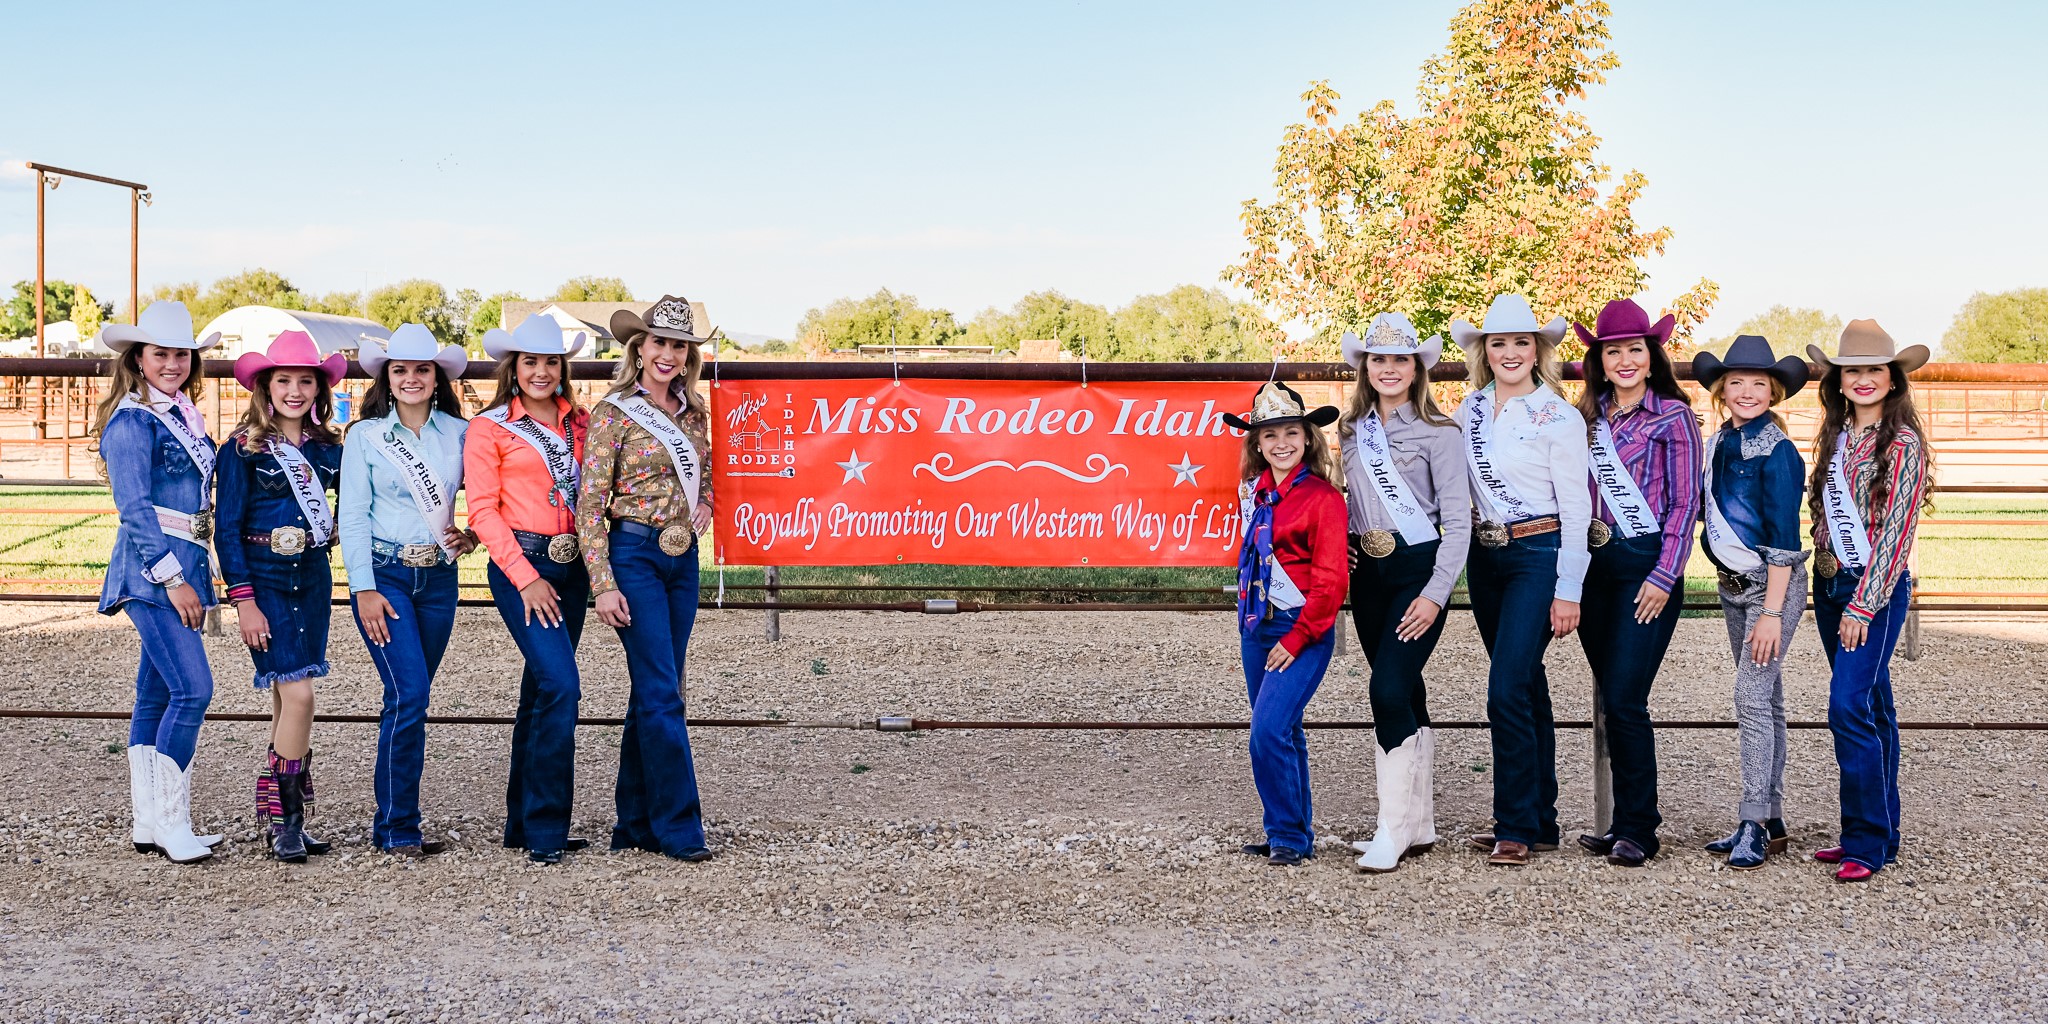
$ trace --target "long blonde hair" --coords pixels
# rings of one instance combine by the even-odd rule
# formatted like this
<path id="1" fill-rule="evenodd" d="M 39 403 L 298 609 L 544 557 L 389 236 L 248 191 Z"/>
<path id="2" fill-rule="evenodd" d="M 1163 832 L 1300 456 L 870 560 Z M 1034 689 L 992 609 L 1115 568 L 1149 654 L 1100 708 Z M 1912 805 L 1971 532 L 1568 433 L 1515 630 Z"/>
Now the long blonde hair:
<path id="1" fill-rule="evenodd" d="M 115 360 L 107 388 L 97 404 L 94 418 L 87 436 L 98 437 L 123 399 L 132 394 L 139 394 L 145 385 L 139 366 L 139 358 L 146 343 L 138 342 L 127 346 Z M 191 352 L 190 370 L 181 390 L 196 403 L 200 397 L 204 373 L 204 361 L 197 350 Z"/>
<path id="2" fill-rule="evenodd" d="M 1561 365 L 1557 357 L 1555 343 L 1536 332 L 1499 332 L 1504 333 L 1530 333 L 1535 344 L 1538 359 L 1534 375 L 1539 382 L 1548 386 L 1556 394 L 1563 396 L 1563 382 Z M 1480 391 L 1494 382 L 1495 377 L 1486 357 L 1488 341 L 1493 335 L 1482 335 L 1478 344 L 1466 350 L 1471 392 Z"/>
<path id="3" fill-rule="evenodd" d="M 247 451 L 254 451 L 264 446 L 270 436 L 278 431 L 268 392 L 268 388 L 278 367 L 261 370 L 254 378 L 250 401 L 234 432 Z M 329 444 L 339 443 L 340 437 L 330 425 L 333 420 L 333 393 L 325 374 L 315 369 L 314 374 L 318 387 L 315 399 L 302 427 L 305 437 Z"/>
<path id="4" fill-rule="evenodd" d="M 1313 474 L 1334 485 L 1339 482 L 1334 458 L 1327 438 L 1322 429 L 1305 419 L 1298 421 L 1305 435 L 1302 463 Z M 1256 427 L 1246 432 L 1241 457 L 1241 482 L 1252 482 L 1270 466 L 1258 446 L 1258 436 L 1263 427 Z"/>
<path id="5" fill-rule="evenodd" d="M 640 351 L 648 334 L 644 331 L 636 334 L 625 344 L 619 367 L 611 382 L 607 397 L 629 394 L 638 383 L 642 365 Z M 680 379 L 685 403 L 685 413 L 694 412 L 709 416 L 708 402 L 698 394 L 697 387 L 701 379 L 704 360 L 701 343 L 687 343 L 688 349 L 684 372 Z"/>
<path id="6" fill-rule="evenodd" d="M 1453 422 L 1435 401 L 1427 370 L 1423 368 L 1419 356 L 1408 355 L 1415 371 L 1408 388 L 1407 401 L 1413 405 L 1419 418 L 1427 424 L 1434 426 L 1454 426 Z M 1378 393 L 1367 378 L 1365 368 L 1372 356 L 1368 354 L 1361 361 L 1351 397 L 1337 423 L 1339 438 L 1349 438 L 1354 431 L 1356 422 L 1363 419 L 1377 404 Z"/>

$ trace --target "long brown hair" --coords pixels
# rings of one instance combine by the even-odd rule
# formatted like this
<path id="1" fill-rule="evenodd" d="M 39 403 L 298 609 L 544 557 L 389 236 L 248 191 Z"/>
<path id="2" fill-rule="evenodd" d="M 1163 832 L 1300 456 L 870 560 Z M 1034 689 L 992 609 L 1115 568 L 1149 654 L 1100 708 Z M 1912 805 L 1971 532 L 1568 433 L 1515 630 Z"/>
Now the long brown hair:
<path id="1" fill-rule="evenodd" d="M 278 431 L 268 389 L 279 366 L 260 371 L 255 377 L 248 406 L 237 425 L 235 435 L 240 438 L 245 450 L 254 451 L 263 447 L 270 436 Z M 339 443 L 340 438 L 331 426 L 333 418 L 333 392 L 325 374 L 314 367 L 312 371 L 317 383 L 317 394 L 302 428 L 305 437 L 327 444 Z M 290 367 L 295 370 L 306 368 Z"/>
<path id="2" fill-rule="evenodd" d="M 391 415 L 393 404 L 389 382 L 389 371 L 392 360 L 387 360 L 379 368 L 375 381 L 365 392 L 354 422 L 359 424 Z M 443 412 L 458 419 L 464 419 L 461 403 L 456 394 L 446 367 L 434 362 L 436 382 L 431 403 L 432 409 Z"/>
<path id="3" fill-rule="evenodd" d="M 1328 440 L 1322 429 L 1304 419 L 1299 422 L 1304 432 L 1305 439 L 1302 463 L 1313 474 L 1334 485 L 1337 481 L 1335 463 Z M 1241 457 L 1240 481 L 1253 482 L 1270 467 L 1258 445 L 1258 436 L 1263 426 L 1246 432 Z"/>
<path id="4" fill-rule="evenodd" d="M 1892 387 L 1883 401 L 1873 454 L 1877 469 L 1870 486 L 1869 505 L 1875 510 L 1884 508 L 1888 500 L 1894 443 L 1902 431 L 1910 431 L 1916 440 L 1925 475 L 1932 476 L 1934 457 L 1931 445 L 1912 399 L 1908 379 L 1896 361 L 1888 364 Z M 1823 410 L 1822 422 L 1815 438 L 1808 490 L 1809 511 L 1814 523 L 1825 523 L 1823 488 L 1827 483 L 1838 438 L 1853 419 L 1853 406 L 1842 389 L 1842 367 L 1830 364 L 1821 382 L 1818 397 Z M 1923 489 L 1921 511 L 1931 511 L 1934 505 L 1932 486 Z"/>
<path id="5" fill-rule="evenodd" d="M 576 411 L 577 405 L 570 383 L 570 365 L 567 356 L 551 353 L 547 354 L 511 352 L 500 359 L 492 377 L 497 392 L 479 413 L 484 412 L 509 404 L 512 399 L 523 394 L 518 379 L 518 367 L 520 358 L 525 355 L 556 359 L 560 377 L 555 394 L 569 402 L 567 412 L 572 413 Z"/>
<path id="6" fill-rule="evenodd" d="M 1600 400 L 1615 390 L 1613 382 L 1605 375 L 1603 351 L 1607 344 L 1620 344 L 1637 339 L 1622 338 L 1589 346 L 1581 365 L 1584 387 L 1575 405 L 1590 425 L 1597 421 L 1601 413 Z M 1647 390 L 1671 400 L 1690 405 L 1690 400 L 1677 381 L 1671 361 L 1663 345 L 1654 338 L 1642 337 L 1642 341 L 1650 355 L 1650 368 L 1646 383 Z"/>
<path id="7" fill-rule="evenodd" d="M 1771 407 L 1767 414 L 1772 422 L 1783 432 L 1788 424 L 1777 410 L 1789 397 L 1785 385 L 1775 376 L 1766 374 L 1771 390 Z M 1710 402 L 1723 421 L 1724 429 L 1732 418 L 1732 412 L 1725 399 L 1725 382 L 1728 376 L 1725 372 L 1715 378 L 1708 390 Z"/>
<path id="8" fill-rule="evenodd" d="M 143 349 L 149 343 L 137 342 L 127 346 L 115 360 L 107 388 L 97 404 L 94 419 L 88 435 L 97 438 L 123 399 L 132 394 L 139 394 L 145 385 L 139 366 L 139 359 Z M 198 350 L 191 351 L 190 370 L 181 390 L 196 403 L 199 399 L 204 375 L 204 362 Z"/>
<path id="9" fill-rule="evenodd" d="M 685 403 L 685 413 L 694 412 L 709 416 L 708 403 L 697 392 L 705 360 L 702 351 L 702 343 L 686 343 L 688 349 L 684 372 L 679 379 Z M 630 393 L 637 384 L 642 367 L 640 352 L 643 344 L 649 335 L 643 331 L 633 336 L 625 345 L 620 364 L 607 393 L 608 397 Z"/>
<path id="10" fill-rule="evenodd" d="M 1435 400 L 1428 373 L 1418 356 L 1408 354 L 1415 371 L 1408 388 L 1407 399 L 1414 407 L 1419 418 L 1427 424 L 1434 426 L 1454 426 L 1453 422 L 1441 409 Z M 1337 423 L 1339 439 L 1349 437 L 1355 429 L 1356 422 L 1363 419 L 1377 404 L 1378 392 L 1367 378 L 1365 367 L 1369 364 L 1372 354 L 1368 352 L 1360 362 L 1352 395 Z"/>

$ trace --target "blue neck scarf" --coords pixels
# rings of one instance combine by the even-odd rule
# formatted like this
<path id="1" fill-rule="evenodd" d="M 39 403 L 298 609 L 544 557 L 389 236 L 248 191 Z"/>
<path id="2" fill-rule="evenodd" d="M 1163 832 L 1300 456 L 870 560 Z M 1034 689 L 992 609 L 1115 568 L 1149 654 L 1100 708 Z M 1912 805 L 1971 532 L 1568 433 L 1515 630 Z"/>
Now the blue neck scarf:
<path id="1" fill-rule="evenodd" d="M 1259 488 L 1255 492 L 1238 563 L 1238 614 L 1241 630 L 1248 631 L 1257 627 L 1270 613 L 1268 596 L 1272 569 L 1273 539 L 1275 508 L 1282 497 L 1278 485 L 1270 488 Z M 1310 471 L 1304 463 L 1291 475 L 1287 487 L 1289 491 L 1300 484 Z"/>

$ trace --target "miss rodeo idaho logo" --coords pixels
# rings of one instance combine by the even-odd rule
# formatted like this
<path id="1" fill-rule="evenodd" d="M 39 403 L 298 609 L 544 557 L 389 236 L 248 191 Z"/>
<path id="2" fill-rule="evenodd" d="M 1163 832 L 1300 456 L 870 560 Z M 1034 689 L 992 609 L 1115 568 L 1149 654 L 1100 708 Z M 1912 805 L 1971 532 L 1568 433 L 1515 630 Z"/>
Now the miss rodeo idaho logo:
<path id="1" fill-rule="evenodd" d="M 791 396 L 786 393 L 782 404 L 775 410 L 769 410 L 769 396 L 744 393 L 740 403 L 726 413 L 727 468 L 723 475 L 730 477 L 795 477 L 796 430 L 793 425 L 794 413 L 790 406 Z"/>

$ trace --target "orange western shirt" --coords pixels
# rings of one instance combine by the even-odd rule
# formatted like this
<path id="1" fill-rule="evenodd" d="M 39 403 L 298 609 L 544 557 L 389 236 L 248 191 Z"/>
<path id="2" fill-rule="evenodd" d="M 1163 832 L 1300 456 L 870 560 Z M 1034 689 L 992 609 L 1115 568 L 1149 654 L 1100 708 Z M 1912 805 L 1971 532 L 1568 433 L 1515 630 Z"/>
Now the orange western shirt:
<path id="1" fill-rule="evenodd" d="M 488 417 L 472 418 L 463 454 L 468 523 L 489 552 L 490 557 L 515 587 L 523 588 L 539 577 L 514 535 L 515 530 L 550 536 L 576 532 L 574 502 L 557 494 L 545 460 L 531 443 Z M 588 428 L 588 412 L 579 409 L 569 413 L 567 399 L 556 398 L 557 408 L 562 410 L 576 465 L 581 465 Z M 507 405 L 509 422 L 527 417 L 520 397 L 514 396 Z"/>

